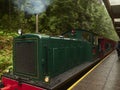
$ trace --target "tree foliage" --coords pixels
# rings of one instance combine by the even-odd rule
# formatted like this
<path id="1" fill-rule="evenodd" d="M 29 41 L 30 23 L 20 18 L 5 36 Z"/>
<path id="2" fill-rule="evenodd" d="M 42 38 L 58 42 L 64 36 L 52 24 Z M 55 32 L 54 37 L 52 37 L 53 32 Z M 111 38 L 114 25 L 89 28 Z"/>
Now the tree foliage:
<path id="1" fill-rule="evenodd" d="M 51 6 L 50 4 L 47 9 L 47 10 L 40 14 L 39 15 L 39 32 L 53 35 L 59 34 L 68 30 L 81 28 L 83 29 L 90 30 L 98 34 L 102 35 L 106 37 L 112 38 L 116 40 L 118 39 L 118 36 L 117 36 L 112 24 L 111 20 L 105 9 L 104 5 L 103 5 L 96 0 L 52 0 Z M 6 32 L 13 32 L 19 29 L 19 28 L 23 29 L 24 32 L 35 32 L 35 14 L 30 15 L 27 13 L 19 10 L 17 6 L 13 5 L 13 4 L 12 0 L 1 0 L 0 3 L 0 13 L 1 11 L 0 15 L 2 18 L 0 21 L 0 29 L 4 30 Z M 25 1 L 21 3 L 27 7 L 28 5 L 29 7 L 29 3 L 28 2 L 27 6 Z M 23 8 L 22 6 L 21 4 L 21 8 Z"/>
<path id="2" fill-rule="evenodd" d="M 13 36 L 16 36 L 16 34 L 12 33 L 8 34 L 4 33 L 1 31 L 0 32 L 0 76 L 11 68 L 12 68 L 12 44 Z"/>

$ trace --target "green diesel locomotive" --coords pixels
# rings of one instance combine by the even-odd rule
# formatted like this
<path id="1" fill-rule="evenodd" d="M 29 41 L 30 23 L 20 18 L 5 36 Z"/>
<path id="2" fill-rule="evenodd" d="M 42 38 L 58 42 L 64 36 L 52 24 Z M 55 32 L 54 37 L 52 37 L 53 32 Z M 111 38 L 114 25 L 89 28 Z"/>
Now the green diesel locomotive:
<path id="1" fill-rule="evenodd" d="M 25 83 L 36 87 L 39 89 L 31 89 L 34 90 L 53 89 L 55 88 L 66 81 L 71 78 L 82 70 L 84 69 L 100 58 L 100 57 L 104 56 L 106 52 L 105 51 L 108 50 L 107 52 L 108 52 L 113 49 L 114 45 L 113 41 L 104 39 L 107 43 L 102 43 L 103 40 L 97 35 L 88 31 L 84 30 L 73 30 L 71 31 L 65 32 L 62 36 L 56 37 L 52 37 L 47 35 L 33 34 L 27 34 L 19 36 L 14 39 L 13 46 L 13 73 L 4 74 L 2 77 L 2 82 L 4 85 L 3 89 L 8 83 L 7 79 L 8 80 L 15 83 L 12 85 L 10 84 L 12 86 L 17 83 L 21 83 L 17 84 L 16 88 L 24 87 L 22 86 L 18 86 L 23 83 Z M 26 89 L 18 89 L 21 90 L 28 90 L 28 88 L 24 88 Z M 104 51 L 102 47 L 105 47 Z M 108 43 L 107 47 L 106 46 Z M 102 56 L 101 55 L 103 52 Z M 14 80 L 16 81 L 11 81 Z M 14 89 L 9 89 L 12 90 Z"/>

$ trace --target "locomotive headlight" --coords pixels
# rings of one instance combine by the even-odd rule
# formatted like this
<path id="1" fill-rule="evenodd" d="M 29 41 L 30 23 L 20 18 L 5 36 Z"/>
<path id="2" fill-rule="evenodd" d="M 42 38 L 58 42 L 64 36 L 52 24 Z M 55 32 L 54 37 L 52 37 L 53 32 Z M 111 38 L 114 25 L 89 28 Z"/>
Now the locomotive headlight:
<path id="1" fill-rule="evenodd" d="M 47 83 L 48 83 L 50 79 L 49 80 L 49 76 L 45 76 L 44 82 L 45 81 Z"/>
<path id="2" fill-rule="evenodd" d="M 18 31 L 19 36 L 20 35 L 22 35 L 22 30 L 20 28 Z"/>

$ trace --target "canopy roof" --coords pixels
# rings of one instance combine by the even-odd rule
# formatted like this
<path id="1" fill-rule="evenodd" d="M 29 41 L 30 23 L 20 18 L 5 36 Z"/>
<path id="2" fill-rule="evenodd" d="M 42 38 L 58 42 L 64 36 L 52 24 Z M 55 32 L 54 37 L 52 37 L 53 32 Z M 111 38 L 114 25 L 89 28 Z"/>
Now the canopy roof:
<path id="1" fill-rule="evenodd" d="M 115 28 L 117 33 L 118 33 L 119 38 L 120 36 L 120 0 L 103 0 L 104 3 L 111 18 L 112 18 L 113 24 Z"/>

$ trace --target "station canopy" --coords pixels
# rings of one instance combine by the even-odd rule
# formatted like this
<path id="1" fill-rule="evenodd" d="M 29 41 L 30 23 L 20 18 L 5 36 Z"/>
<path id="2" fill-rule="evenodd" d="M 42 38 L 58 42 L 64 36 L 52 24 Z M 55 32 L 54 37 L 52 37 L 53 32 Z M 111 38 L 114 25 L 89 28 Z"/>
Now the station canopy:
<path id="1" fill-rule="evenodd" d="M 103 0 L 104 3 L 111 18 L 113 22 L 114 28 L 115 26 L 116 32 L 117 32 L 119 37 L 120 37 L 120 0 Z"/>

